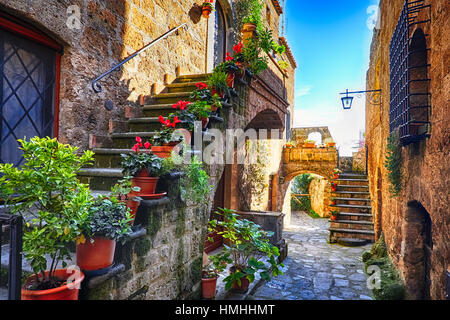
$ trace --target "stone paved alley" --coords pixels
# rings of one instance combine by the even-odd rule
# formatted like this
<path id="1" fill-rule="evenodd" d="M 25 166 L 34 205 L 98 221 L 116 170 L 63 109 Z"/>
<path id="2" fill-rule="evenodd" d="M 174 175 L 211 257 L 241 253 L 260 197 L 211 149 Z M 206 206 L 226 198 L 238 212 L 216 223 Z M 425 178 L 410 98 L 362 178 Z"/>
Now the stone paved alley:
<path id="1" fill-rule="evenodd" d="M 363 252 L 370 249 L 371 245 L 359 247 L 346 247 L 336 244 L 327 244 L 327 238 L 329 234 L 328 228 L 329 224 L 328 219 L 314 219 L 303 212 L 297 212 L 292 214 L 292 224 L 284 230 L 283 234 L 289 246 L 289 254 L 285 262 L 285 275 L 275 278 L 259 287 L 249 298 L 260 300 L 270 299 L 283 300 L 364 300 L 372 299 L 371 292 L 366 285 L 366 277 L 363 271 L 363 264 L 360 258 Z"/>

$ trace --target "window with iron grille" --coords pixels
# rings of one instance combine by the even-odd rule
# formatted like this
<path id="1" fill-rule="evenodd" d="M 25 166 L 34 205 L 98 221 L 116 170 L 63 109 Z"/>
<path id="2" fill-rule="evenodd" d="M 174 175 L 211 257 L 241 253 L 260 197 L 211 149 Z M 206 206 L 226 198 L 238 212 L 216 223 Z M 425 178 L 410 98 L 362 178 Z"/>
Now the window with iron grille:
<path id="1" fill-rule="evenodd" d="M 430 99 L 428 69 L 428 49 L 426 45 L 426 35 L 422 29 L 431 19 L 423 17 L 431 17 L 430 5 L 426 5 L 424 1 L 413 1 L 407 0 L 404 5 L 399 20 L 392 37 L 390 45 L 390 133 L 398 129 L 401 141 L 405 145 L 422 140 L 429 136 L 429 127 Z"/>

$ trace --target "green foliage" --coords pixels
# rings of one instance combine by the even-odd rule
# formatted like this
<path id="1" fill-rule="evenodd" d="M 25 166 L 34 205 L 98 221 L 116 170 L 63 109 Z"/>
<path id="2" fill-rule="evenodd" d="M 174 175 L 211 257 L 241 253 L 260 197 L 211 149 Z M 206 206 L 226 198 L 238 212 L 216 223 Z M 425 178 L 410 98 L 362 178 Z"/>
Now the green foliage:
<path id="1" fill-rule="evenodd" d="M 203 269 L 203 278 L 215 278 L 222 272 L 226 269 L 227 265 L 227 264 L 232 263 L 229 252 L 222 252 L 216 255 L 209 256 L 209 261 L 210 259 L 211 263 Z"/>
<path id="2" fill-rule="evenodd" d="M 367 251 L 362 254 L 362 259 L 365 264 L 364 269 L 366 273 L 369 266 L 378 266 L 381 271 L 380 287 L 372 289 L 375 299 L 380 300 L 403 300 L 405 296 L 405 288 L 401 278 L 390 257 L 389 257 L 383 235 L 382 235 L 378 241 L 374 244 L 369 252 Z"/>
<path id="3" fill-rule="evenodd" d="M 281 69 L 285 71 L 287 71 L 287 70 L 289 66 L 289 65 L 286 61 L 282 60 L 281 60 L 279 61 L 278 62 L 278 63 Z"/>
<path id="4" fill-rule="evenodd" d="M 182 140 L 181 138 L 177 139 L 174 139 L 173 136 L 174 129 L 170 128 L 166 128 L 158 132 L 151 138 L 151 142 L 153 146 L 161 146 L 166 145 L 172 142 L 178 142 Z"/>
<path id="5" fill-rule="evenodd" d="M 130 193 L 133 192 L 140 192 L 141 188 L 139 187 L 134 187 L 132 186 L 131 177 L 125 177 L 117 182 L 111 189 L 111 196 L 122 200 L 128 200 L 130 197 Z M 132 197 L 135 201 L 139 201 L 143 200 L 139 197 L 134 196 L 136 197 Z"/>
<path id="6" fill-rule="evenodd" d="M 249 70 L 255 75 L 256 75 L 268 68 L 268 60 L 267 56 L 262 56 L 262 51 L 263 51 L 261 47 L 260 38 L 256 39 L 248 39 L 247 44 L 243 47 L 242 52 L 245 61 L 247 62 Z"/>
<path id="7" fill-rule="evenodd" d="M 203 168 L 203 164 L 196 157 L 192 157 L 190 165 L 183 167 L 185 174 L 182 180 L 182 188 L 181 192 L 185 199 L 188 198 L 195 202 L 200 203 L 208 203 L 208 197 L 213 190 L 213 187 L 210 183 L 210 177 Z"/>
<path id="8" fill-rule="evenodd" d="M 208 118 L 210 116 L 211 108 L 207 101 L 196 101 L 188 105 L 187 109 L 191 114 L 195 115 L 196 119 L 200 120 L 204 118 Z"/>
<path id="9" fill-rule="evenodd" d="M 143 152 L 135 152 L 128 154 L 122 154 L 122 164 L 123 172 L 124 176 L 134 176 L 138 175 L 141 170 L 146 169 L 150 177 L 157 177 L 160 175 L 162 159 L 154 155 L 151 151 L 147 150 Z"/>
<path id="10" fill-rule="evenodd" d="M 123 240 L 131 231 L 130 223 L 132 219 L 129 211 L 124 203 L 120 202 L 114 197 L 109 198 L 103 197 L 98 197 L 90 208 L 88 216 L 82 228 L 83 230 L 83 235 L 88 238 L 99 237 L 103 237 L 112 240 Z"/>
<path id="11" fill-rule="evenodd" d="M 248 10 L 242 20 L 243 24 L 247 23 L 251 23 L 256 25 L 259 26 L 262 24 L 262 11 L 264 7 L 264 1 L 260 0 L 248 0 L 248 4 L 247 6 Z"/>
<path id="12" fill-rule="evenodd" d="M 59 262 L 66 266 L 64 260 L 70 259 L 69 244 L 73 242 L 80 236 L 82 231 L 80 227 L 88 217 L 88 212 L 93 200 L 89 188 L 77 180 L 77 173 L 83 167 L 92 163 L 93 153 L 87 150 L 81 155 L 77 155 L 78 148 L 62 144 L 55 139 L 34 137 L 29 141 L 19 140 L 25 161 L 21 168 L 17 168 L 10 164 L 0 164 L 0 189 L 7 205 L 10 205 L 11 213 L 20 214 L 26 219 L 32 216 L 32 220 L 26 223 L 23 239 L 23 251 L 35 274 L 42 273 L 42 278 L 36 281 L 41 282 L 55 282 L 54 273 Z M 44 273 L 47 268 L 47 260 L 49 256 L 51 261 L 49 272 L 49 280 Z"/>
<path id="13" fill-rule="evenodd" d="M 209 86 L 213 88 L 218 92 L 225 93 L 228 88 L 227 79 L 227 74 L 226 72 L 219 69 L 215 71 L 209 76 L 208 80 Z"/>
<path id="14" fill-rule="evenodd" d="M 255 275 L 259 273 L 262 279 L 270 281 L 271 275 L 276 276 L 283 274 L 279 267 L 284 265 L 277 263 L 277 258 L 279 254 L 278 248 L 270 244 L 269 239 L 273 234 L 272 232 L 266 232 L 262 230 L 260 226 L 246 219 L 240 219 L 240 217 L 235 211 L 228 209 L 221 209 L 215 213 L 223 217 L 223 221 L 214 220 L 210 222 L 209 232 L 215 231 L 225 239 L 229 239 L 230 245 L 225 245 L 223 251 L 230 259 L 233 267 L 229 276 L 224 279 L 226 289 L 229 290 L 235 282 L 241 285 L 241 279 L 246 278 L 251 282 L 255 280 Z M 268 257 L 268 265 L 261 261 L 263 257 Z"/>
<path id="15" fill-rule="evenodd" d="M 311 183 L 314 179 L 312 175 L 308 174 L 303 174 L 294 178 L 291 188 L 291 192 L 294 194 L 309 194 L 309 188 Z M 310 197 L 298 197 L 297 200 L 293 198 L 291 200 L 291 206 L 292 210 L 297 211 L 305 211 L 309 212 L 311 209 L 311 202 Z"/>
<path id="16" fill-rule="evenodd" d="M 389 188 L 390 193 L 394 197 L 398 196 L 402 189 L 402 146 L 399 137 L 398 129 L 392 133 L 388 138 L 387 145 L 387 153 L 385 162 L 385 166 L 388 171 L 388 178 L 391 184 Z"/>
<path id="17" fill-rule="evenodd" d="M 316 212 L 312 209 L 310 209 L 309 214 L 310 217 L 316 219 L 318 219 L 322 217 Z"/>
<path id="18" fill-rule="evenodd" d="M 284 45 L 280 45 L 275 42 L 272 42 L 272 50 L 276 53 L 280 55 L 281 55 L 286 52 L 286 47 Z"/>

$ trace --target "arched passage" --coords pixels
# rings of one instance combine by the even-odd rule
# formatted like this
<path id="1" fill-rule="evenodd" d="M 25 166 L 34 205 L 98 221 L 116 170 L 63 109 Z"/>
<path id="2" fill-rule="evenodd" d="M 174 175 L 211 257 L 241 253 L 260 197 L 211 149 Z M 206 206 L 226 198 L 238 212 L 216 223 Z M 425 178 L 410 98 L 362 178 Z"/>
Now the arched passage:
<path id="1" fill-rule="evenodd" d="M 430 279 L 431 255 L 433 246 L 432 235 L 432 222 L 429 214 L 419 201 L 410 201 L 408 203 L 402 228 L 402 245 L 403 271 L 406 288 L 409 298 L 416 300 L 423 300 L 430 299 L 430 289 L 431 283 Z"/>

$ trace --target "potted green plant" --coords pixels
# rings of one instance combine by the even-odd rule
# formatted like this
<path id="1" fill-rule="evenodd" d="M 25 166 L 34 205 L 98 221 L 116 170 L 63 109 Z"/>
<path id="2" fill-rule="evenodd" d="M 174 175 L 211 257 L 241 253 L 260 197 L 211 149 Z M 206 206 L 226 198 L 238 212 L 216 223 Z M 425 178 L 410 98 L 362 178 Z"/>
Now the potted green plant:
<path id="1" fill-rule="evenodd" d="M 258 26 L 262 25 L 261 24 L 262 16 L 262 10 L 264 7 L 264 2 L 261 0 L 249 0 L 247 9 L 246 16 L 242 20 L 243 25 L 242 32 L 242 37 L 244 41 L 250 37 L 252 37 L 257 30 Z"/>
<path id="2" fill-rule="evenodd" d="M 339 214 L 340 212 L 336 210 L 334 210 L 330 212 L 331 219 L 334 221 L 338 220 Z"/>
<path id="3" fill-rule="evenodd" d="M 82 226 L 82 234 L 77 241 L 76 251 L 77 263 L 81 270 L 86 271 L 93 271 L 108 268 L 113 264 L 114 254 L 117 240 L 122 240 L 130 233 L 131 229 L 130 223 L 133 219 L 125 204 L 121 202 L 115 197 L 98 197 L 90 208 L 87 218 Z"/>
<path id="4" fill-rule="evenodd" d="M 330 203 L 330 205 L 334 206 L 335 204 L 336 206 L 336 198 L 334 197 L 332 197 Z"/>
<path id="5" fill-rule="evenodd" d="M 23 244 L 23 252 L 26 259 L 35 273 L 27 279 L 22 291 L 22 300 L 77 300 L 79 287 L 84 278 L 83 273 L 71 268 L 67 269 L 66 261 L 71 259 L 69 247 L 82 233 L 80 226 L 84 223 L 93 200 L 88 186 L 80 183 L 77 178 L 77 174 L 81 168 L 92 163 L 93 155 L 92 151 L 86 151 L 81 155 L 77 154 L 78 148 L 59 143 L 56 139 L 34 137 L 28 141 L 18 140 L 23 152 L 24 162 L 21 167 L 15 167 L 11 164 L 0 164 L 0 190 L 7 206 L 13 214 L 20 214 L 28 222 L 24 225 Z M 58 269 L 61 264 L 62 268 Z"/>
<path id="6" fill-rule="evenodd" d="M 192 103 L 188 106 L 188 110 L 191 114 L 195 115 L 196 119 L 202 122 L 202 126 L 204 130 L 207 126 L 209 122 L 209 118 L 211 110 L 211 106 L 209 105 L 207 101 L 197 101 L 193 103 Z"/>
<path id="7" fill-rule="evenodd" d="M 338 169 L 334 169 L 333 172 L 333 179 L 335 180 L 339 179 L 339 174 L 343 172 L 342 171 Z"/>
<path id="8" fill-rule="evenodd" d="M 219 97 L 223 98 L 228 88 L 227 77 L 227 73 L 223 71 L 219 70 L 214 70 L 212 74 L 208 77 L 208 82 L 211 88 L 211 94 L 213 95 L 217 93 Z"/>
<path id="9" fill-rule="evenodd" d="M 142 198 L 135 195 L 141 191 L 140 187 L 132 187 L 131 177 L 124 177 L 123 179 L 119 180 L 117 184 L 116 184 L 111 188 L 112 196 L 116 198 L 121 202 L 125 203 L 130 212 L 132 219 L 130 222 L 131 226 L 134 222 L 134 220 Z"/>
<path id="10" fill-rule="evenodd" d="M 303 146 L 305 148 L 315 148 L 316 144 L 315 146 L 315 142 L 314 140 L 310 140 L 308 139 L 304 141 Z"/>
<path id="11" fill-rule="evenodd" d="M 225 252 L 226 253 L 222 253 L 208 257 L 211 263 L 203 268 L 202 275 L 202 295 L 204 299 L 211 299 L 215 297 L 216 291 L 217 281 L 219 274 L 225 270 L 227 266 L 227 263 L 232 263 L 232 260 L 230 258 L 229 253 Z"/>
<path id="12" fill-rule="evenodd" d="M 132 148 L 133 152 L 129 154 L 122 154 L 122 167 L 124 176 L 128 176 L 132 177 L 131 179 L 133 187 L 139 187 L 140 191 L 136 194 L 143 198 L 154 195 L 159 177 L 161 167 L 162 159 L 154 155 L 150 149 L 151 145 L 148 141 L 143 145 L 141 137 L 136 137 L 137 144 Z M 140 151 L 142 147 L 145 147 L 144 151 Z"/>
<path id="13" fill-rule="evenodd" d="M 331 188 L 333 192 L 336 192 L 337 190 L 338 184 L 336 182 L 332 182 L 331 184 Z"/>
<path id="14" fill-rule="evenodd" d="M 274 233 L 262 231 L 260 226 L 246 219 L 240 219 L 239 215 L 234 211 L 229 209 L 222 209 L 215 213 L 223 217 L 223 221 L 212 220 L 210 223 L 209 232 L 215 231 L 229 241 L 229 245 L 225 246 L 223 253 L 228 254 L 232 261 L 232 266 L 229 271 L 230 275 L 224 279 L 226 290 L 232 289 L 243 292 L 247 291 L 249 286 L 255 279 L 255 275 L 259 274 L 263 280 L 270 280 L 270 275 L 277 276 L 283 274 L 279 267 L 284 265 L 277 262 L 279 251 L 277 247 L 270 244 L 269 239 Z M 260 260 L 267 257 L 267 264 Z"/>
<path id="15" fill-rule="evenodd" d="M 155 155 L 161 158 L 166 158 L 170 157 L 171 153 L 175 146 L 181 142 L 181 139 L 173 139 L 173 135 L 174 129 L 172 128 L 165 128 L 153 136 L 151 140 L 152 145 L 151 150 Z"/>
<path id="16" fill-rule="evenodd" d="M 202 7 L 202 14 L 204 18 L 208 19 L 212 11 L 214 11 L 214 7 L 213 4 L 214 0 L 207 0 L 203 2 Z"/>

